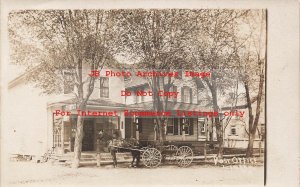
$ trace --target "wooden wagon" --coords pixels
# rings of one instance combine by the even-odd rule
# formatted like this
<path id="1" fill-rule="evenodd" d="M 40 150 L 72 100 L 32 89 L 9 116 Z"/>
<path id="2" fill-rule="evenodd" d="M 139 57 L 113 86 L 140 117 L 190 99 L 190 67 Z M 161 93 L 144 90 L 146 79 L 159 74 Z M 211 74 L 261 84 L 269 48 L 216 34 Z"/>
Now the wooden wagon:
<path id="1" fill-rule="evenodd" d="M 139 151 L 141 155 L 141 159 L 144 166 L 151 168 L 153 168 L 158 167 L 161 163 L 163 161 L 168 160 L 176 164 L 180 167 L 186 167 L 190 165 L 192 163 L 193 159 L 193 153 L 192 149 L 188 146 L 182 146 L 178 148 L 177 146 L 173 145 L 163 145 L 159 146 L 149 147 L 144 147 L 140 148 L 132 146 L 114 146 L 115 148 L 120 149 L 124 151 Z"/>

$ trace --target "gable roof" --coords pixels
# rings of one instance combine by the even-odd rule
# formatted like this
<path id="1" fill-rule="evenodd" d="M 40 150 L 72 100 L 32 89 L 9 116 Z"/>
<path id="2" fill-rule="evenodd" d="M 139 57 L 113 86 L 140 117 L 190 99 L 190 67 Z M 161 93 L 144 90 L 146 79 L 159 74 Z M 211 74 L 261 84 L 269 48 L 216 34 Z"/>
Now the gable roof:
<path id="1" fill-rule="evenodd" d="M 133 74 L 130 78 L 129 76 L 129 79 L 125 80 L 125 88 L 132 88 L 148 84 L 148 83 L 147 79 L 142 77 L 138 77 L 134 75 Z"/>

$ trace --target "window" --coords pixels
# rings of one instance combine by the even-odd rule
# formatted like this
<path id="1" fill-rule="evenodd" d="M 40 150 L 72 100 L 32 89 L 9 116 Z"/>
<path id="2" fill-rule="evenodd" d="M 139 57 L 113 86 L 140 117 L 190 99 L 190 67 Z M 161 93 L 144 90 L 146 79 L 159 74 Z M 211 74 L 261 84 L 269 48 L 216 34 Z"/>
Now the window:
<path id="1" fill-rule="evenodd" d="M 136 93 L 135 96 L 135 103 L 139 103 L 144 102 L 145 95 L 144 97 L 143 94 L 145 92 L 145 88 L 141 87 L 142 88 L 138 88 L 135 92 Z M 137 94 L 138 92 L 139 94 L 140 95 Z"/>
<path id="2" fill-rule="evenodd" d="M 174 119 L 170 118 L 167 120 L 167 134 L 170 135 L 174 135 Z"/>
<path id="3" fill-rule="evenodd" d="M 205 95 L 205 93 L 198 89 L 197 92 L 197 104 L 201 104 L 205 105 L 208 104 L 207 99 L 203 97 L 205 97 L 204 93 Z"/>
<path id="4" fill-rule="evenodd" d="M 183 130 L 185 131 L 185 135 L 193 135 L 193 119 L 191 118 L 183 118 L 182 121 Z"/>
<path id="5" fill-rule="evenodd" d="M 74 83 L 72 75 L 70 72 L 65 72 L 63 73 L 64 81 L 64 89 L 63 87 L 64 94 L 69 94 L 73 92 L 74 88 Z"/>
<path id="6" fill-rule="evenodd" d="M 231 127 L 231 131 L 230 129 L 231 133 L 231 135 L 236 135 L 236 128 L 235 127 Z"/>
<path id="7" fill-rule="evenodd" d="M 54 147 L 61 147 L 62 143 L 61 145 L 61 127 L 57 125 L 56 124 L 54 128 L 53 139 L 54 143 Z"/>
<path id="8" fill-rule="evenodd" d="M 141 133 L 143 132 L 142 119 L 143 118 L 136 118 L 136 122 L 135 122 L 137 126 L 136 125 L 136 129 L 140 132 L 138 133 Z"/>
<path id="9" fill-rule="evenodd" d="M 103 98 L 109 98 L 109 78 L 107 77 L 100 77 L 100 97 Z"/>
<path id="10" fill-rule="evenodd" d="M 201 122 L 200 127 L 200 129 L 202 133 L 205 132 L 205 123 Z"/>
<path id="11" fill-rule="evenodd" d="M 167 135 L 182 135 L 182 132 L 185 131 L 185 135 L 193 135 L 194 133 L 194 128 L 193 130 L 194 124 L 193 126 L 194 119 L 190 118 L 169 118 L 167 122 Z"/>
<path id="12" fill-rule="evenodd" d="M 187 103 L 191 103 L 192 99 L 192 93 L 191 88 L 187 87 L 188 86 L 183 86 L 185 87 L 182 87 L 181 93 L 182 95 L 181 100 L 182 98 L 182 102 Z"/>
<path id="13" fill-rule="evenodd" d="M 182 79 L 184 72 L 182 69 L 178 71 L 178 78 L 181 79 Z"/>
<path id="14" fill-rule="evenodd" d="M 134 103 L 139 103 L 140 96 L 137 95 L 137 90 L 135 90 L 134 93 Z"/>
<path id="15" fill-rule="evenodd" d="M 264 136 L 265 132 L 265 124 L 261 124 L 261 134 L 263 134 Z"/>
<path id="16" fill-rule="evenodd" d="M 113 129 L 119 129 L 120 125 L 119 124 L 119 117 L 110 117 L 109 119 L 109 123 L 108 121 L 109 125 L 113 127 Z"/>
<path id="17" fill-rule="evenodd" d="M 263 141 L 265 138 L 265 124 L 261 124 L 260 128 L 260 132 L 261 138 Z"/>

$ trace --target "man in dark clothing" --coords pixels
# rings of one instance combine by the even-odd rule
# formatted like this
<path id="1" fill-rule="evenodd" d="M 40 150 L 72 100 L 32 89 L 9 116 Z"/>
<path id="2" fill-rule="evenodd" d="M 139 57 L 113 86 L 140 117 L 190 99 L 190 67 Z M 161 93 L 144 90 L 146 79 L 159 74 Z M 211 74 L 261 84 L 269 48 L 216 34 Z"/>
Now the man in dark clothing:
<path id="1" fill-rule="evenodd" d="M 116 131 L 113 135 L 113 139 L 109 142 L 110 153 L 111 153 L 113 159 L 113 163 L 114 167 L 117 167 L 117 163 L 116 154 L 118 150 L 117 146 L 118 148 L 122 143 L 123 142 L 119 139 L 119 135 Z"/>
<path id="2" fill-rule="evenodd" d="M 131 150 L 132 158 L 131 167 L 134 167 L 134 162 L 136 161 L 136 165 L 135 166 L 138 167 L 139 167 L 140 157 L 140 151 L 136 150 Z M 132 138 L 130 140 L 131 147 L 134 149 L 139 149 L 140 147 L 139 143 L 136 139 Z"/>

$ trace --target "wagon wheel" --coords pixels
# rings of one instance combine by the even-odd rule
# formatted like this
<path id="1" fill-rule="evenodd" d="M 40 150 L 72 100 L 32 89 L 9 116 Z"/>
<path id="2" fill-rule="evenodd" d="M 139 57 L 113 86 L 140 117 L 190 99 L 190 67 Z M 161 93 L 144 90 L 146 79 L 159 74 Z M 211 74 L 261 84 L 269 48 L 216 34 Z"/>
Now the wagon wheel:
<path id="1" fill-rule="evenodd" d="M 191 148 L 187 146 L 183 146 L 181 147 L 177 150 L 176 155 L 177 164 L 181 167 L 186 167 L 191 164 L 191 163 L 193 160 L 193 152 Z"/>
<path id="2" fill-rule="evenodd" d="M 147 150 L 143 152 L 142 157 L 143 164 L 147 167 L 155 167 L 159 166 L 161 162 L 162 156 L 159 150 L 158 150 L 154 148 L 148 148 Z"/>

